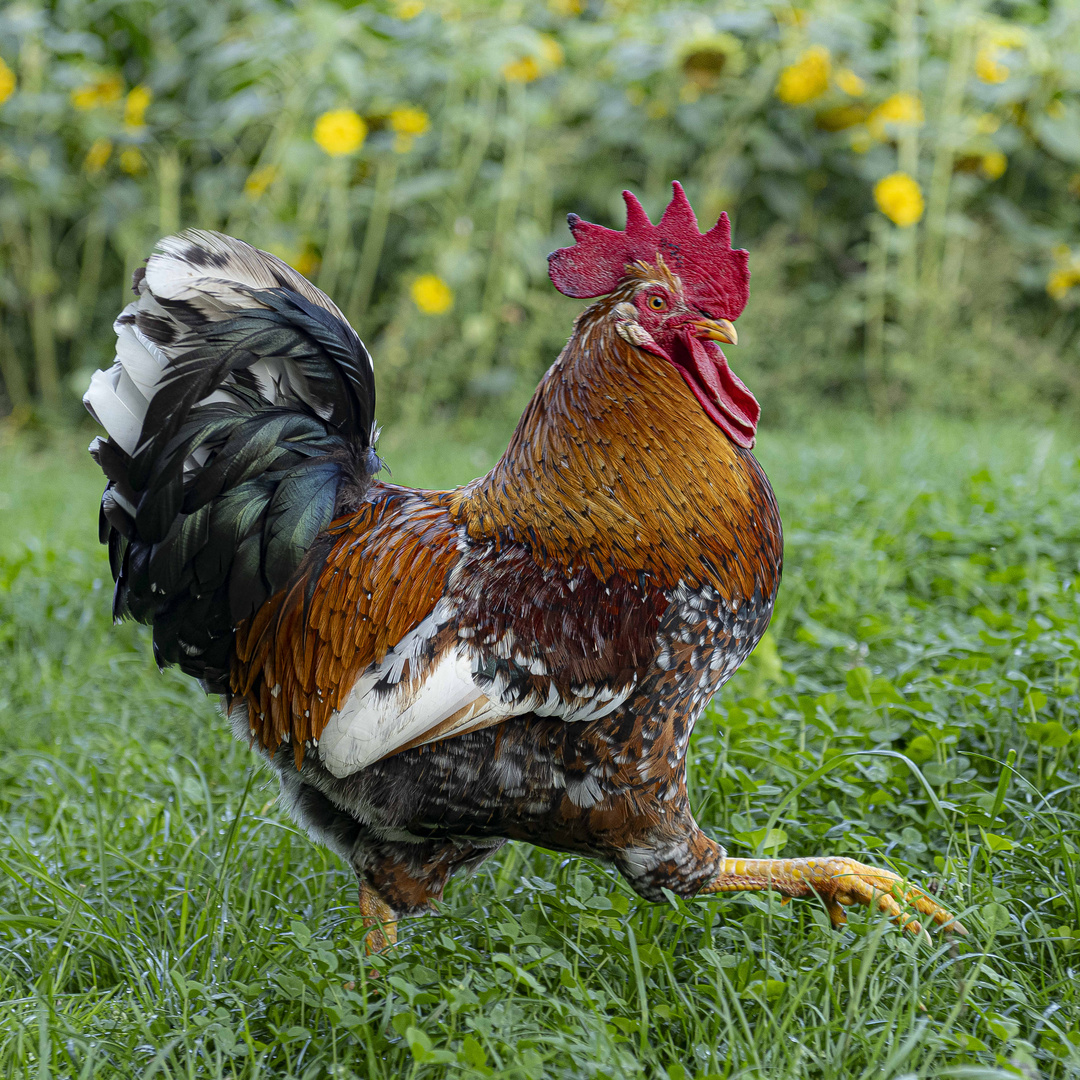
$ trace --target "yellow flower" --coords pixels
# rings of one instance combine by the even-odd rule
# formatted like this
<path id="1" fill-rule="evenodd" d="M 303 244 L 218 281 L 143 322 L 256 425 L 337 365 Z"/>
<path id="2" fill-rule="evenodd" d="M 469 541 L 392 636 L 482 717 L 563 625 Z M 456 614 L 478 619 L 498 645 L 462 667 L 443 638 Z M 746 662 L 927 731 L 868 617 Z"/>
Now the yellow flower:
<path id="1" fill-rule="evenodd" d="M 326 112 L 317 119 L 313 133 L 314 141 L 331 157 L 344 156 L 355 152 L 362 146 L 367 134 L 367 124 L 353 109 L 344 108 Z"/>
<path id="2" fill-rule="evenodd" d="M 308 247 L 293 259 L 287 260 L 297 272 L 306 277 L 311 278 L 320 268 L 321 260 L 314 250 Z"/>
<path id="3" fill-rule="evenodd" d="M 276 165 L 264 165 L 252 171 L 245 182 L 244 189 L 246 195 L 255 202 L 260 198 L 277 177 L 279 171 Z"/>
<path id="4" fill-rule="evenodd" d="M 71 92 L 70 99 L 74 107 L 79 110 L 86 111 L 95 108 L 98 103 L 98 95 L 96 89 L 93 84 L 87 84 L 76 89 Z"/>
<path id="5" fill-rule="evenodd" d="M 509 82 L 528 83 L 538 79 L 541 73 L 539 65 L 533 57 L 525 56 L 513 61 L 509 61 L 502 66 L 501 73 L 504 79 Z"/>
<path id="6" fill-rule="evenodd" d="M 137 128 L 143 126 L 145 113 L 152 99 L 152 91 L 145 84 L 139 84 L 128 93 L 125 103 L 124 118 L 125 125 L 130 128 Z"/>
<path id="7" fill-rule="evenodd" d="M 999 150 L 993 150 L 983 155 L 980 168 L 983 174 L 988 180 L 997 180 L 1007 169 L 1007 156 Z"/>
<path id="8" fill-rule="evenodd" d="M 920 126 L 924 120 L 922 103 L 918 96 L 903 91 L 891 96 L 874 108 L 867 121 L 867 127 L 873 137 L 879 140 L 884 140 L 888 133 L 886 125 L 907 125 Z"/>
<path id="9" fill-rule="evenodd" d="M 108 105 L 120 100 L 123 95 L 123 81 L 120 75 L 114 73 L 90 83 L 85 84 L 71 92 L 70 98 L 74 107 L 82 111 L 87 111 L 103 105 Z"/>
<path id="10" fill-rule="evenodd" d="M 414 303 L 423 314 L 436 315 L 444 313 L 452 307 L 454 300 L 454 295 L 450 287 L 439 277 L 433 274 L 426 274 L 416 278 L 411 287 L 411 293 Z"/>
<path id="11" fill-rule="evenodd" d="M 117 73 L 107 76 L 98 82 L 97 86 L 100 104 L 109 105 L 119 101 L 123 95 L 124 84 L 121 75 Z"/>
<path id="12" fill-rule="evenodd" d="M 15 74 L 6 64 L 1 58 L 0 61 L 0 104 L 6 101 L 14 92 L 16 88 L 17 82 Z"/>
<path id="13" fill-rule="evenodd" d="M 141 151 L 136 147 L 130 146 L 121 151 L 119 157 L 119 162 L 121 169 L 131 175 L 136 175 L 144 171 L 145 167 L 145 163 Z"/>
<path id="14" fill-rule="evenodd" d="M 404 21 L 409 21 L 415 18 L 424 11 L 425 5 L 421 0 L 396 0 L 394 12 L 397 17 Z"/>
<path id="15" fill-rule="evenodd" d="M 921 101 L 918 96 L 904 92 L 893 94 L 875 108 L 874 113 L 882 122 L 905 124 L 921 125 L 925 119 Z"/>
<path id="16" fill-rule="evenodd" d="M 553 14 L 564 17 L 580 15 L 584 9 L 584 5 L 583 0 L 547 0 L 547 7 Z"/>
<path id="17" fill-rule="evenodd" d="M 834 82 L 841 91 L 851 97 L 861 97 L 865 91 L 866 87 L 864 80 L 849 68 L 842 68 L 835 71 Z"/>
<path id="18" fill-rule="evenodd" d="M 1046 287 L 1048 294 L 1055 300 L 1062 300 L 1075 286 L 1080 285 L 1080 259 L 1067 244 L 1062 243 L 1055 246 L 1052 252 L 1054 259 L 1055 266 L 1048 276 Z"/>
<path id="19" fill-rule="evenodd" d="M 1000 127 L 1001 120 L 992 113 L 983 113 L 976 119 L 976 129 L 977 133 L 985 135 L 993 135 Z"/>
<path id="20" fill-rule="evenodd" d="M 980 80 L 989 84 L 998 84 L 1007 80 L 1010 74 L 1010 68 L 999 59 L 999 47 L 993 43 L 980 48 L 977 54 L 975 65 L 976 74 Z"/>
<path id="21" fill-rule="evenodd" d="M 393 130 L 399 134 L 413 136 L 423 135 L 430 127 L 428 115 L 423 110 L 410 107 L 402 107 L 391 111 L 389 121 Z"/>
<path id="22" fill-rule="evenodd" d="M 424 134 L 429 128 L 429 117 L 423 110 L 410 107 L 402 107 L 392 111 L 389 120 L 391 128 L 397 133 L 394 145 L 395 153 L 407 153 L 411 148 L 414 137 Z"/>
<path id="23" fill-rule="evenodd" d="M 558 41 L 551 34 L 540 34 L 539 39 L 539 48 L 542 65 L 549 71 L 560 67 L 564 64 L 565 58 L 564 50 Z"/>
<path id="24" fill-rule="evenodd" d="M 804 51 L 796 62 L 785 68 L 781 73 L 776 87 L 776 95 L 786 104 L 794 106 L 805 104 L 824 94 L 828 89 L 831 60 L 829 50 L 817 44 Z"/>
<path id="25" fill-rule="evenodd" d="M 924 211 L 924 201 L 921 189 L 917 181 L 905 172 L 897 172 L 885 177 L 876 184 L 873 191 L 876 204 L 883 214 L 900 227 L 907 228 L 919 221 Z"/>
<path id="26" fill-rule="evenodd" d="M 1058 268 L 1052 271 L 1048 277 L 1046 288 L 1047 293 L 1055 300 L 1062 300 L 1071 289 L 1080 283 L 1080 268 L 1072 266 Z"/>
<path id="27" fill-rule="evenodd" d="M 113 147 L 111 141 L 105 138 L 98 138 L 91 145 L 84 159 L 83 166 L 86 173 L 91 176 L 98 175 L 107 163 L 111 155 Z"/>

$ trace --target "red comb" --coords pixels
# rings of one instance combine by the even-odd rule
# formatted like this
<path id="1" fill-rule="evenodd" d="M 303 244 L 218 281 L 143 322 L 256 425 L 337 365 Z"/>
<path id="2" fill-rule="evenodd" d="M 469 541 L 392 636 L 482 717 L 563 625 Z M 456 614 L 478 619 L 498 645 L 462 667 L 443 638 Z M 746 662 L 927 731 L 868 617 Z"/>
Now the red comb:
<path id="1" fill-rule="evenodd" d="M 661 253 L 668 267 L 680 277 L 688 299 L 711 318 L 735 319 L 745 307 L 749 293 L 748 251 L 731 248 L 729 219 L 724 212 L 710 232 L 700 234 L 697 220 L 680 183 L 674 182 L 672 199 L 658 224 L 653 225 L 637 198 L 629 191 L 622 192 L 627 208 L 627 227 L 621 232 L 587 222 L 572 213 L 567 219 L 576 244 L 556 251 L 549 256 L 549 274 L 558 291 L 575 298 L 590 298 L 614 292 L 629 263 L 640 259 L 652 264 Z"/>

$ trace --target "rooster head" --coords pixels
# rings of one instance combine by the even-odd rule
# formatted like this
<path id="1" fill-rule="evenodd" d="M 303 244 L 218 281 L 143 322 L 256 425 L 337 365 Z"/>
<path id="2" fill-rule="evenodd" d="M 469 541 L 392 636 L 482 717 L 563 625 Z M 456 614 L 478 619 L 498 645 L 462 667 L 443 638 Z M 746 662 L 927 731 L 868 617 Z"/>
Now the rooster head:
<path id="1" fill-rule="evenodd" d="M 626 231 L 612 230 L 587 222 L 572 213 L 567 220 L 576 243 L 549 255 L 549 274 L 557 289 L 570 297 L 587 298 L 610 295 L 615 302 L 611 309 L 616 331 L 628 342 L 674 365 L 708 416 L 738 445 L 753 447 L 761 407 L 745 385 L 732 373 L 718 342 L 735 344 L 738 338 L 733 324 L 748 300 L 748 252 L 731 248 L 729 219 L 725 213 L 710 231 L 703 235 L 681 185 L 675 181 L 673 197 L 658 224 L 654 226 L 636 197 L 629 191 L 622 192 L 628 210 Z"/>

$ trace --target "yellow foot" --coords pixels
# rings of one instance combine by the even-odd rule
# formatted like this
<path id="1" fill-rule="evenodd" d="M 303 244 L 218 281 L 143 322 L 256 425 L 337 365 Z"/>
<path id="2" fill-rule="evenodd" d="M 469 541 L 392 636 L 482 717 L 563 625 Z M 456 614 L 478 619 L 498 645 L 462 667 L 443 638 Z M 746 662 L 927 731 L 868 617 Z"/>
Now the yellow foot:
<path id="1" fill-rule="evenodd" d="M 818 895 L 823 900 L 833 926 L 838 928 L 847 921 L 842 907 L 856 903 L 884 910 L 906 931 L 918 934 L 923 930 L 920 922 L 902 909 L 901 904 L 910 905 L 948 931 L 966 935 L 967 931 L 950 913 L 916 887 L 910 886 L 894 872 L 865 865 L 845 857 L 825 856 L 808 858 L 764 860 L 724 858 L 717 877 L 701 890 L 702 894 L 726 892 L 775 890 L 786 898 Z"/>
<path id="2" fill-rule="evenodd" d="M 367 931 L 365 946 L 368 955 L 382 952 L 390 945 L 397 944 L 397 920 L 392 910 L 373 887 L 363 881 L 359 888 L 359 905 L 363 925 Z"/>

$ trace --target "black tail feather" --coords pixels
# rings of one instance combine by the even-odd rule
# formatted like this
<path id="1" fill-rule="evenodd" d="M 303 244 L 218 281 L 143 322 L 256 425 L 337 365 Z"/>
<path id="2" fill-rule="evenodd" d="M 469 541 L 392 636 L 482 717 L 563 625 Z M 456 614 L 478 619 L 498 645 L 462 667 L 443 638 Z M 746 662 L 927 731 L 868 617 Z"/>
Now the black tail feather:
<path id="1" fill-rule="evenodd" d="M 99 535 L 108 545 L 116 588 L 113 613 L 153 625 L 155 655 L 161 665 L 175 663 L 217 692 L 226 689 L 234 628 L 293 578 L 306 553 L 348 501 L 360 498 L 381 465 L 374 451 L 374 385 L 370 359 L 360 340 L 328 300 L 273 257 L 215 234 L 187 234 L 165 241 L 135 282 L 139 297 L 118 319 L 118 359 L 111 372 L 98 374 L 85 400 L 110 433 L 90 449 L 109 480 L 102 503 Z M 220 253 L 207 271 L 204 248 Z"/>

